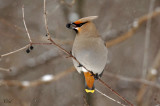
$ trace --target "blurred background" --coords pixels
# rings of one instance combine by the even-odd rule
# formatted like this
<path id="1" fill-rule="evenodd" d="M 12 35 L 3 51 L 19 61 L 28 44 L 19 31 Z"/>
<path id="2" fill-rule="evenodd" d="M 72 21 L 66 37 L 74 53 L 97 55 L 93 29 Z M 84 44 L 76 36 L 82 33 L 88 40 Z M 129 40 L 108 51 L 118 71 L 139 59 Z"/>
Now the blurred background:
<path id="1" fill-rule="evenodd" d="M 139 18 L 145 15 L 150 11 L 155 11 L 160 5 L 160 0 L 46 0 L 46 5 L 49 30 L 53 39 L 59 44 L 67 50 L 71 51 L 73 41 L 75 37 L 75 32 L 66 28 L 66 23 L 76 20 L 83 17 L 95 15 L 100 17 L 94 21 L 102 37 L 105 42 L 112 40 L 126 33 L 130 29 L 134 26 L 139 28 L 132 34 L 133 36 L 126 40 L 118 44 L 109 47 L 109 58 L 103 75 L 102 80 L 108 84 L 122 96 L 135 105 L 140 106 L 160 106 L 160 29 L 160 14 L 151 19 L 150 22 L 146 21 L 140 26 L 136 23 Z M 120 105 L 108 99 L 97 92 L 93 94 L 86 94 L 84 90 L 84 79 L 83 74 L 80 74 L 76 71 L 70 72 L 56 80 L 49 83 L 28 87 L 30 82 L 37 81 L 48 74 L 48 79 L 52 79 L 52 77 L 64 72 L 64 71 L 69 70 L 73 65 L 71 58 L 66 58 L 67 55 L 65 54 L 53 45 L 33 45 L 34 49 L 30 53 L 26 53 L 26 49 L 11 55 L 6 56 L 1 58 L 0 63 L 0 68 L 12 69 L 11 73 L 0 69 L 0 106 L 120 106 Z M 48 42 L 46 35 L 43 13 L 43 0 L 0 0 L 0 55 L 16 50 L 30 43 L 25 31 L 22 19 L 22 5 L 24 5 L 25 19 L 31 38 L 33 42 Z M 111 97 L 125 104 L 127 104 L 114 94 L 97 81 L 96 81 L 95 86 L 97 89 Z M 143 75 L 143 70 L 148 70 L 144 77 Z M 27 87 L 20 87 L 20 85 L 26 85 Z M 149 34 L 151 37 L 146 38 Z"/>

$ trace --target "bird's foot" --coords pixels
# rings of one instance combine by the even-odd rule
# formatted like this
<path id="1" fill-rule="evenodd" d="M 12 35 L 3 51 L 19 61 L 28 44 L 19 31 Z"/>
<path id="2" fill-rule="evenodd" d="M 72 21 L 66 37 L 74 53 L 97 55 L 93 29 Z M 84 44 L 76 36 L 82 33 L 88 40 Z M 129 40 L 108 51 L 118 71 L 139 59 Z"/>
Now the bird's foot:
<path id="1" fill-rule="evenodd" d="M 68 55 L 68 56 L 65 57 L 68 58 L 72 57 L 72 52 L 70 51 Z"/>
<path id="2" fill-rule="evenodd" d="M 70 56 L 72 56 L 72 51 L 68 52 L 70 53 Z"/>
<path id="3" fill-rule="evenodd" d="M 98 73 L 94 74 L 91 70 L 90 72 L 92 75 L 90 76 L 93 76 L 96 81 L 97 79 L 98 81 L 99 77 Z"/>
<path id="4" fill-rule="evenodd" d="M 80 65 L 76 67 L 83 67 L 83 65 L 82 64 L 78 64 Z"/>

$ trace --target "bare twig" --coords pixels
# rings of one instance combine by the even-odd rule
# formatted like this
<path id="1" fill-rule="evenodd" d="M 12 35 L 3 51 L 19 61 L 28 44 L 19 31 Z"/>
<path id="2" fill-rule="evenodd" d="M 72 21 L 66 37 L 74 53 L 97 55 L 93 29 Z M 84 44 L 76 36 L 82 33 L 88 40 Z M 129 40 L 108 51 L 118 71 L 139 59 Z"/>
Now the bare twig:
<path id="1" fill-rule="evenodd" d="M 85 96 L 83 96 L 83 98 L 85 105 L 83 106 L 89 106 L 89 104 L 88 104 Z"/>
<path id="2" fill-rule="evenodd" d="M 156 83 L 152 81 L 149 81 L 144 79 L 136 78 L 132 78 L 120 75 L 116 74 L 118 75 L 113 74 L 109 72 L 105 72 L 104 75 L 108 77 L 111 77 L 116 79 L 121 80 L 128 82 L 141 83 L 151 87 L 154 87 L 160 89 L 160 84 Z"/>
<path id="3" fill-rule="evenodd" d="M 96 91 L 107 98 L 123 106 L 127 106 L 125 105 L 119 101 L 116 100 L 105 94 L 100 91 L 96 88 L 95 89 Z"/>
<path id="4" fill-rule="evenodd" d="M 128 100 L 123 97 L 117 92 L 113 89 L 107 84 L 102 80 L 100 78 L 98 79 L 100 83 L 101 83 L 106 87 L 120 98 L 131 106 L 133 106 L 133 104 L 128 101 Z"/>
<path id="5" fill-rule="evenodd" d="M 0 58 L 13 54 L 23 50 L 29 47 L 31 45 L 29 44 L 21 48 L 11 52 L 7 53 L 1 55 Z"/>
<path id="6" fill-rule="evenodd" d="M 150 39 L 150 35 L 151 31 L 150 33 L 151 25 L 152 18 L 151 17 L 153 13 L 153 11 L 155 0 L 151 0 L 150 3 L 150 5 L 148 17 L 146 28 L 145 44 L 144 51 L 143 65 L 142 68 L 143 66 L 142 70 L 142 79 L 143 77 L 145 80 L 146 77 L 147 70 L 148 66 L 147 68 L 148 64 L 148 55 L 149 49 Z"/>
<path id="7" fill-rule="evenodd" d="M 158 73 L 158 71 L 157 71 L 160 66 L 160 48 L 153 62 L 152 66 L 149 70 L 147 76 L 147 78 L 146 79 L 153 82 L 155 81 Z M 137 102 L 140 106 L 142 102 L 142 100 L 147 90 L 147 86 L 144 84 L 142 84 L 138 92 L 137 96 L 136 100 L 137 98 Z M 157 73 L 155 74 L 151 73 L 154 71 Z"/>
<path id="8" fill-rule="evenodd" d="M 60 3 L 64 4 L 70 7 L 72 7 L 75 3 L 76 0 L 73 0 L 69 3 L 68 3 L 64 0 L 60 0 Z"/>
<path id="9" fill-rule="evenodd" d="M 48 25 L 47 22 L 48 24 L 47 17 L 46 4 L 46 0 L 44 0 L 44 16 L 45 26 L 47 33 L 48 39 L 51 39 L 51 36 L 48 29 Z"/>
<path id="10" fill-rule="evenodd" d="M 137 29 L 145 22 L 149 19 L 153 18 L 159 15 L 160 15 L 160 9 L 158 8 L 156 9 L 155 10 L 155 11 L 151 13 L 148 13 L 151 15 L 148 15 L 148 14 L 141 17 L 133 22 L 133 27 L 127 31 L 127 32 L 112 40 L 106 42 L 106 46 L 109 47 L 113 46 L 122 42 L 133 36 Z"/>
<path id="11" fill-rule="evenodd" d="M 52 45 L 52 43 L 31 43 L 31 45 Z"/>
<path id="12" fill-rule="evenodd" d="M 13 54 L 23 50 L 27 48 L 29 48 L 30 45 L 52 45 L 52 43 L 33 43 L 31 39 L 30 35 L 28 31 L 24 17 L 24 6 L 22 6 L 22 10 L 23 20 L 24 26 L 29 39 L 30 43 L 23 47 L 14 51 L 7 53 L 6 53 L 2 55 L 0 55 L 0 58 Z"/>
<path id="13" fill-rule="evenodd" d="M 0 67 L 0 70 L 3 71 L 10 72 L 11 70 L 12 69 L 8 69 Z"/>
<path id="14" fill-rule="evenodd" d="M 21 48 L 11 52 L 0 55 L 0 58 L 13 54 L 21 51 L 27 48 L 29 48 L 30 45 L 52 45 L 52 43 L 32 43 L 28 44 L 25 46 Z"/>
<path id="15" fill-rule="evenodd" d="M 0 86 L 6 86 L 4 85 L 11 86 L 16 86 L 22 88 L 26 88 L 40 86 L 41 85 L 50 83 L 58 80 L 62 78 L 72 72 L 76 70 L 75 69 L 74 67 L 71 67 L 65 71 L 62 72 L 54 76 L 52 75 L 47 75 L 41 76 L 43 77 L 39 79 L 34 81 L 25 81 L 11 80 L 0 80 Z"/>
<path id="16" fill-rule="evenodd" d="M 32 43 L 32 41 L 30 35 L 26 26 L 25 20 L 24 17 L 24 6 L 22 6 L 22 8 L 23 20 L 24 26 L 29 39 L 30 43 Z"/>

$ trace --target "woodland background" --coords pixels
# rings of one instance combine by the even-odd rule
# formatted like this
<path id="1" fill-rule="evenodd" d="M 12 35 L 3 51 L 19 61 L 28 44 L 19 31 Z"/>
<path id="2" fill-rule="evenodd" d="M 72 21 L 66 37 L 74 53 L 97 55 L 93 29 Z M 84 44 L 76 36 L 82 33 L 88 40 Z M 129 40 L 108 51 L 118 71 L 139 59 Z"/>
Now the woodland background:
<path id="1" fill-rule="evenodd" d="M 73 64 L 71 59 L 65 57 L 68 56 L 53 45 L 33 45 L 34 49 L 28 54 L 23 50 L 14 54 L 2 57 L 0 63 L 0 106 L 89 106 L 118 106 L 120 105 L 106 98 L 97 92 L 93 94 L 86 94 L 84 90 L 84 77 L 76 71 L 67 73 L 67 74 L 55 80 L 45 84 L 41 84 L 31 87 L 21 87 L 21 81 L 34 81 L 38 82 L 43 76 L 49 74 L 54 76 L 67 70 L 74 70 L 71 68 Z M 109 50 L 109 59 L 104 72 L 102 79 L 104 81 L 128 100 L 135 105 L 140 106 L 160 106 L 160 27 L 160 14 L 151 19 L 151 27 L 146 30 L 147 25 L 147 21 L 142 24 L 132 33 L 130 38 L 122 42 L 108 48 Z M 102 37 L 106 42 L 110 40 L 115 39 L 120 36 L 122 36 L 134 26 L 138 25 L 136 20 L 149 13 L 149 8 L 153 7 L 153 11 L 160 6 L 160 0 L 72 0 L 46 0 L 46 5 L 49 30 L 53 39 L 64 48 L 69 51 L 71 50 L 73 41 L 76 33 L 66 28 L 66 23 L 73 21 L 86 16 L 99 16 L 99 18 L 94 21 Z M 0 55 L 19 49 L 29 43 L 27 35 L 25 31 L 22 19 L 22 4 L 24 7 L 26 24 L 33 42 L 48 42 L 46 35 L 43 13 L 43 0 L 0 0 Z M 95 85 L 97 89 L 111 97 L 124 103 L 123 101 L 97 81 Z M 145 79 L 142 79 L 145 68 L 147 69 L 147 73 Z M 5 103 L 7 99 L 13 101 L 10 103 Z M 149 34 L 151 38 L 146 39 L 147 34 Z M 144 51 L 147 44 L 148 50 Z M 145 81 L 150 81 L 144 86 Z M 146 51 L 148 55 L 144 58 Z M 11 68 L 11 72 L 6 71 Z M 1 69 L 1 68 L 5 68 L 7 70 Z"/>

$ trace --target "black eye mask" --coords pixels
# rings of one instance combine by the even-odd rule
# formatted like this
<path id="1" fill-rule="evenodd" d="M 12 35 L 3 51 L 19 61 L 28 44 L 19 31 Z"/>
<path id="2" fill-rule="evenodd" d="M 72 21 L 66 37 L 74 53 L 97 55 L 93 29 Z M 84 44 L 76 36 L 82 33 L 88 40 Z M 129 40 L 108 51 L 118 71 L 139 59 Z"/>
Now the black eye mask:
<path id="1" fill-rule="evenodd" d="M 75 25 L 77 26 L 75 27 L 80 27 L 88 22 L 84 22 L 84 23 L 77 24 L 73 23 Z"/>
<path id="2" fill-rule="evenodd" d="M 80 27 L 88 22 L 84 22 L 84 23 L 77 24 L 73 23 L 69 23 L 65 26 L 70 29 L 74 29 L 78 27 Z"/>

